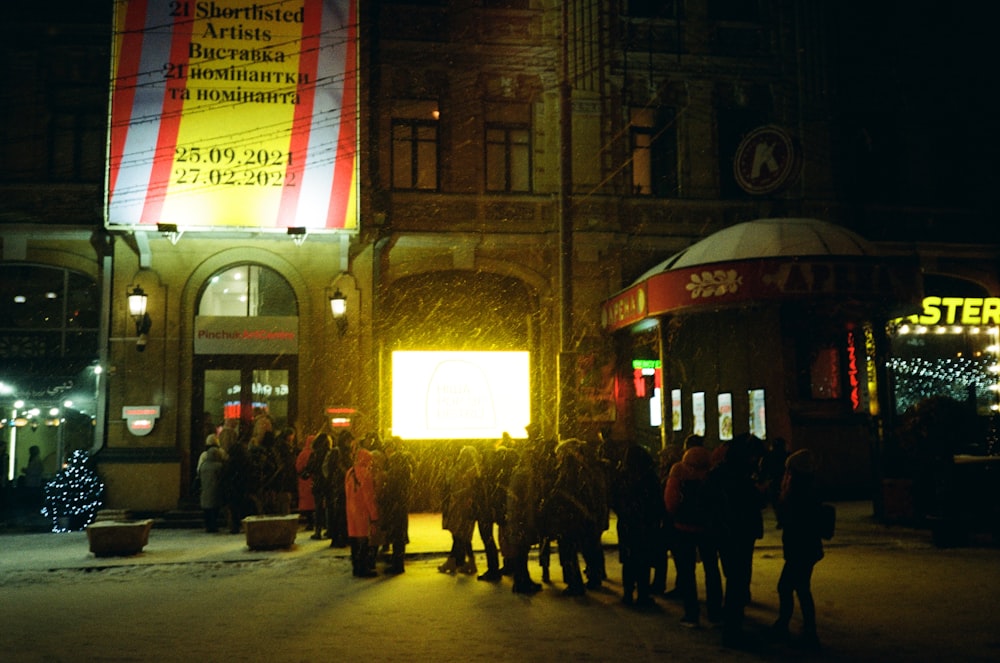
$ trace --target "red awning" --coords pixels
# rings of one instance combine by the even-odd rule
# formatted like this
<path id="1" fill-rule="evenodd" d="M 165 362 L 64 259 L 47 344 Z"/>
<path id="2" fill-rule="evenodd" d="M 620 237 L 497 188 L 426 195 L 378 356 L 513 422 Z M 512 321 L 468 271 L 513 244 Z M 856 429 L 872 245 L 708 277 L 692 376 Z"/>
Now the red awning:
<path id="1" fill-rule="evenodd" d="M 825 222 L 808 219 L 766 219 L 737 225 L 714 234 L 670 258 L 638 279 L 633 285 L 603 303 L 602 326 L 609 331 L 621 329 L 645 319 L 673 313 L 794 299 L 817 298 L 869 302 L 897 312 L 919 305 L 921 293 L 919 273 L 914 259 L 880 257 L 872 245 L 852 232 Z"/>

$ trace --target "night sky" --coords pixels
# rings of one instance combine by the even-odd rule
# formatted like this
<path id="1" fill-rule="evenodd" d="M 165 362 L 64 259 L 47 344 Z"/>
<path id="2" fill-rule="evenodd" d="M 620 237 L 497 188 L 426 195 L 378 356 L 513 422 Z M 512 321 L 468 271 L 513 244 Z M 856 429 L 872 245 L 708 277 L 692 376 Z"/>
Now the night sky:
<path id="1" fill-rule="evenodd" d="M 833 42 L 837 92 L 833 112 L 841 127 L 842 149 L 852 150 L 857 178 L 848 197 L 863 202 L 974 209 L 985 213 L 984 220 L 996 215 L 995 193 L 1000 185 L 995 160 L 999 142 L 991 89 L 996 78 L 995 37 L 987 37 L 988 24 L 978 3 L 899 2 L 850 0 L 836 3 Z"/>

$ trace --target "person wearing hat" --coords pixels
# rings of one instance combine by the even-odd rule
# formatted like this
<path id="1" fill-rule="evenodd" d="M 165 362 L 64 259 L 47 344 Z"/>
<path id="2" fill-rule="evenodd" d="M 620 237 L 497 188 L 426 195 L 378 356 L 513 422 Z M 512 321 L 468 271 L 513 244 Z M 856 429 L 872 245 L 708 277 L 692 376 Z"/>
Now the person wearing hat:
<path id="1" fill-rule="evenodd" d="M 781 490 L 775 510 L 777 518 L 778 528 L 782 530 L 782 540 L 784 564 L 777 586 L 779 601 L 779 617 L 771 628 L 775 639 L 783 640 L 789 638 L 789 626 L 794 610 L 794 596 L 798 597 L 803 623 L 802 637 L 804 646 L 813 649 L 819 649 L 819 640 L 817 635 L 815 605 L 811 590 L 811 581 L 814 565 L 824 557 L 819 514 L 821 505 L 816 478 L 816 458 L 809 449 L 801 449 L 789 455 L 786 461 Z"/>

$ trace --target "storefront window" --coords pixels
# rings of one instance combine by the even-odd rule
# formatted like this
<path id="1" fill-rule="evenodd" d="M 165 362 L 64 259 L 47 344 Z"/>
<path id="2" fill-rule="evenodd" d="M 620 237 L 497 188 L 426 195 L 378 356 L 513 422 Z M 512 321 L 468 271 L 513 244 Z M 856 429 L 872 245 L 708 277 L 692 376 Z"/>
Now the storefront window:
<path id="1" fill-rule="evenodd" d="M 810 369 L 810 391 L 812 399 L 837 399 L 841 397 L 840 361 L 839 350 L 835 347 L 826 347 L 817 349 L 812 358 Z"/>
<path id="2" fill-rule="evenodd" d="M 902 413 L 917 403 L 933 396 L 944 396 L 962 402 L 974 402 L 976 411 L 985 416 L 996 408 L 998 396 L 997 385 L 997 337 L 996 328 L 955 325 L 947 326 L 903 325 L 896 328 L 892 343 L 893 356 L 889 363 L 893 382 L 896 413 Z"/>
<path id="3" fill-rule="evenodd" d="M 57 267 L 21 264 L 0 265 L 0 449 L 6 450 L 8 463 L 0 471 L 11 482 L 17 477 L 17 469 L 25 466 L 31 447 L 39 447 L 45 478 L 50 478 L 74 449 L 90 449 L 94 442 L 94 422 L 100 385 L 99 346 L 100 296 L 96 281 L 88 276 Z"/>
<path id="4" fill-rule="evenodd" d="M 896 412 L 901 414 L 919 402 L 937 396 L 945 397 L 968 404 L 979 416 L 986 416 L 1000 409 L 1000 337 L 1000 297 L 991 297 L 978 285 L 961 279 L 930 275 L 925 280 L 925 297 L 919 314 L 889 322 L 892 358 L 888 362 Z"/>

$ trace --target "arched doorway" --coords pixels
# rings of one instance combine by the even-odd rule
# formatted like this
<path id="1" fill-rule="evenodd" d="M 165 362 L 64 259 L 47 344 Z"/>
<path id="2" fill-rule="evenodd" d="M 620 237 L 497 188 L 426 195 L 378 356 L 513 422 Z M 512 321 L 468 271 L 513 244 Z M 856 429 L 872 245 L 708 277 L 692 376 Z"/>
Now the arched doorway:
<path id="1" fill-rule="evenodd" d="M 276 430 L 296 420 L 295 391 L 298 368 L 298 305 L 293 289 L 285 278 L 266 266 L 248 263 L 228 267 L 214 274 L 206 281 L 199 295 L 194 327 L 194 354 L 192 384 L 192 406 L 193 420 L 190 465 L 193 474 L 207 436 L 221 427 L 225 419 L 238 419 L 240 435 L 249 435 L 252 430 L 254 417 L 265 412 L 272 418 Z"/>

